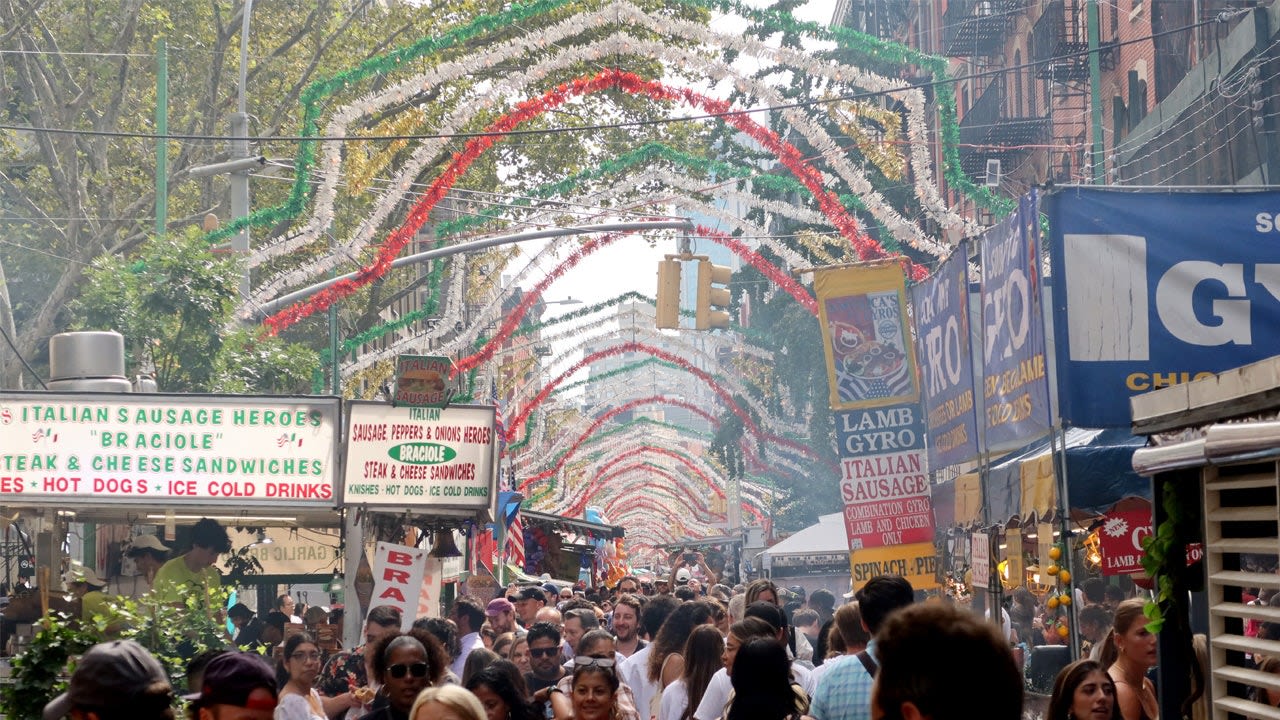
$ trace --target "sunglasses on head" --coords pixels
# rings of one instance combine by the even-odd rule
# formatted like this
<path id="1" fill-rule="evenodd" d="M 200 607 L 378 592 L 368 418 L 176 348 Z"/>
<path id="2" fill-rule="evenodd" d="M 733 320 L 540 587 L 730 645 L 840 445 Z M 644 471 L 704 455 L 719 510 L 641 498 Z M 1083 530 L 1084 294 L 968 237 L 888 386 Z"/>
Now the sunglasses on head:
<path id="1" fill-rule="evenodd" d="M 615 665 L 615 660 L 608 658 L 600 658 L 589 656 L 578 656 L 574 658 L 574 666 L 579 667 L 596 666 L 605 669 L 612 669 Z"/>
<path id="2" fill-rule="evenodd" d="M 423 662 L 408 664 L 397 664 L 391 665 L 387 668 L 388 672 L 392 678 L 397 679 L 404 678 L 406 674 L 412 674 L 413 677 L 418 678 L 425 677 L 428 671 L 428 664 Z"/>
<path id="3" fill-rule="evenodd" d="M 560 652 L 560 648 L 530 648 L 529 652 L 532 657 L 548 657 L 553 656 Z"/>

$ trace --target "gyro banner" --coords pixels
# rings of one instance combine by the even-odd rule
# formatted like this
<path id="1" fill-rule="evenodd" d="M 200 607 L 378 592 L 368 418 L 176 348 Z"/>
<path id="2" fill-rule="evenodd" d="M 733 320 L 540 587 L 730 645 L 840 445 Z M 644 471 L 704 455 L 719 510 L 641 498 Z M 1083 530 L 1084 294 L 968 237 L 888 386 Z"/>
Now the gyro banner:
<path id="1" fill-rule="evenodd" d="M 1051 425 L 1040 267 L 1038 197 L 1034 192 L 1021 198 L 1016 211 L 984 234 L 981 244 L 982 283 L 981 287 L 983 334 L 983 384 L 985 441 L 988 450 L 1009 449 L 1048 433 Z"/>
<path id="2" fill-rule="evenodd" d="M 969 315 L 968 246 L 962 242 L 934 275 L 910 288 L 917 355 L 921 363 L 922 397 L 929 439 L 929 466 L 936 469 L 965 462 L 977 456 L 979 451 Z"/>
<path id="3" fill-rule="evenodd" d="M 1280 354 L 1280 234 L 1280 192 L 1114 192 L 1074 189 L 1047 196 L 1045 204 L 1051 226 L 1050 247 L 1054 276 L 1053 295 L 1058 394 L 1061 419 L 1078 427 L 1127 427 L 1130 422 L 1130 400 L 1135 394 L 1204 377 Z"/>

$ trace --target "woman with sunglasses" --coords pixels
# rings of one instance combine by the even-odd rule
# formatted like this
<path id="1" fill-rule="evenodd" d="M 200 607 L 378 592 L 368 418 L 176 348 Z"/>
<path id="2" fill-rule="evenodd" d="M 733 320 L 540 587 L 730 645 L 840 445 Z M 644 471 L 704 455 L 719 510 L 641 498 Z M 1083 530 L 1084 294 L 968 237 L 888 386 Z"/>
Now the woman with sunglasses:
<path id="1" fill-rule="evenodd" d="M 634 709 L 628 710 L 620 708 L 616 700 L 620 682 L 616 674 L 615 661 L 611 658 L 599 658 L 587 656 L 579 656 L 574 658 L 570 703 L 572 720 L 640 720 Z M 552 702 L 558 718 L 562 717 L 563 704 L 561 698 L 563 692 L 554 692 Z"/>
<path id="2" fill-rule="evenodd" d="M 327 720 L 321 698 L 314 686 L 321 669 L 321 654 L 314 638 L 305 632 L 293 636 L 285 643 L 283 651 L 283 662 L 289 678 L 279 693 L 278 703 L 273 715 L 273 720 Z"/>
<path id="3" fill-rule="evenodd" d="M 427 650 L 418 639 L 410 635 L 394 635 L 377 648 L 373 659 L 375 675 L 381 683 L 380 696 L 371 712 L 363 716 L 360 720 L 408 720 L 410 710 L 419 693 L 430 685 L 430 668 Z"/>

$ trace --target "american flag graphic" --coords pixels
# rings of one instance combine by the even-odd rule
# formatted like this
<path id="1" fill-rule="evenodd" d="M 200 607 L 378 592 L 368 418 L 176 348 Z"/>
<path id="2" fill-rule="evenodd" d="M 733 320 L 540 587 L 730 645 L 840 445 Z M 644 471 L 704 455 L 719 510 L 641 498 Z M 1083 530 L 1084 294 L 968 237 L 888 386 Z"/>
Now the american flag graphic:
<path id="1" fill-rule="evenodd" d="M 508 527 L 506 538 L 506 544 L 505 561 L 522 570 L 524 569 L 525 559 L 525 547 L 521 517 L 518 508 Z"/>

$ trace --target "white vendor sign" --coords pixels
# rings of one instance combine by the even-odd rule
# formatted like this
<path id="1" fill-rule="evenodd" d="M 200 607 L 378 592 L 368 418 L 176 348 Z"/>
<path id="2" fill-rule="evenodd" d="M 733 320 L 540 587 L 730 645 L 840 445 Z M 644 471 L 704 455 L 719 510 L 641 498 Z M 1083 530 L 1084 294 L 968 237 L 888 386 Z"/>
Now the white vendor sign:
<path id="1" fill-rule="evenodd" d="M 338 399 L 318 398 L 171 395 L 0 393 L 0 498 L 9 502 L 135 502 L 141 504 L 231 504 L 250 506 L 334 508 Z"/>
<path id="2" fill-rule="evenodd" d="M 348 448 L 344 479 L 344 500 L 345 504 L 390 505 L 398 508 L 415 507 L 478 509 L 490 507 L 494 483 L 495 409 L 491 406 L 450 406 L 445 408 L 395 407 L 386 403 L 348 403 Z"/>

